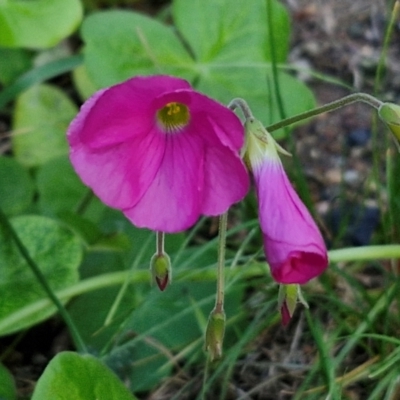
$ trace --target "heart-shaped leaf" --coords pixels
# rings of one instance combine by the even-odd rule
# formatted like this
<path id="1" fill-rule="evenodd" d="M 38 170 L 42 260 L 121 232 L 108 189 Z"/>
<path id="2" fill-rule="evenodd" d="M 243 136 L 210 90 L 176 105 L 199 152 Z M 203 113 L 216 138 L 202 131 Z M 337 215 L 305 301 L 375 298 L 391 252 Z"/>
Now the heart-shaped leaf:
<path id="1" fill-rule="evenodd" d="M 245 98 L 255 114 L 266 126 L 284 117 L 300 113 L 315 106 L 314 98 L 310 90 L 301 82 L 279 68 L 281 63 L 285 62 L 288 50 L 290 29 L 288 14 L 283 6 L 277 1 L 254 0 L 245 4 L 239 0 L 173 0 L 173 19 L 178 30 L 177 34 L 169 27 L 149 18 L 130 12 L 115 11 L 98 13 L 87 18 L 83 24 L 82 33 L 85 44 L 85 63 L 89 77 L 100 88 L 118 83 L 134 75 L 159 73 L 176 75 L 188 79 L 195 88 L 225 104 L 237 97 Z M 273 61 L 278 67 L 278 73 L 273 69 Z"/>
<path id="2" fill-rule="evenodd" d="M 80 240 L 70 232 L 53 220 L 39 216 L 21 216 L 12 219 L 11 224 L 32 258 L 38 265 L 53 290 L 59 290 L 77 282 L 79 278 L 78 270 L 82 257 L 82 248 Z M 15 324 L 6 323 L 7 316 L 37 300 L 48 297 L 24 259 L 10 236 L 6 233 L 4 228 L 0 227 L 0 291 L 2 300 L 0 304 L 0 335 L 12 333 L 32 325 L 45 319 L 55 312 L 55 307 L 47 309 L 43 312 L 32 314 Z"/>
<path id="3" fill-rule="evenodd" d="M 160 73 L 172 74 L 188 78 L 193 77 L 193 61 L 181 42 L 175 34 L 172 28 L 162 24 L 155 20 L 140 14 L 124 11 L 108 11 L 94 14 L 86 18 L 82 26 L 82 35 L 85 41 L 85 64 L 89 75 L 99 87 L 109 86 L 127 79 L 134 75 L 146 75 Z"/>
<path id="4" fill-rule="evenodd" d="M 48 365 L 36 385 L 32 400 L 64 400 L 68 399 L 79 400 L 134 400 L 136 399 L 121 382 L 101 361 L 90 355 L 81 355 L 71 352 L 62 352 L 57 355 Z"/>
<path id="5" fill-rule="evenodd" d="M 44 48 L 54 46 L 74 31 L 78 26 L 82 18 L 82 6 L 80 0 L 32 0 L 26 1 L 2 0 L 0 3 L 0 46 L 11 47 Z"/>
<path id="6" fill-rule="evenodd" d="M 35 85 L 18 97 L 16 104 L 13 127 L 15 133 L 12 137 L 12 143 L 15 156 L 20 163 L 27 166 L 36 166 L 44 164 L 47 161 L 60 155 L 67 154 L 68 148 L 66 137 L 66 131 L 70 122 L 77 112 L 77 108 L 71 100 L 58 88 L 48 85 Z"/>

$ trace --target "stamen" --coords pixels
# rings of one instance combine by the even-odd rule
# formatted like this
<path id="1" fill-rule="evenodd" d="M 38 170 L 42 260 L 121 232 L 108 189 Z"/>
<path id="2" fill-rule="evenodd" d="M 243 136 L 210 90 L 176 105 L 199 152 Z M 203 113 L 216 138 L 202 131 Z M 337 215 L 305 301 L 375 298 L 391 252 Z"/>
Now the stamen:
<path id="1" fill-rule="evenodd" d="M 186 126 L 188 125 L 190 119 L 190 115 L 189 110 L 187 106 L 181 103 L 175 102 L 168 103 L 162 108 L 157 111 L 157 119 L 161 129 L 167 133 L 176 133 L 182 130 Z"/>

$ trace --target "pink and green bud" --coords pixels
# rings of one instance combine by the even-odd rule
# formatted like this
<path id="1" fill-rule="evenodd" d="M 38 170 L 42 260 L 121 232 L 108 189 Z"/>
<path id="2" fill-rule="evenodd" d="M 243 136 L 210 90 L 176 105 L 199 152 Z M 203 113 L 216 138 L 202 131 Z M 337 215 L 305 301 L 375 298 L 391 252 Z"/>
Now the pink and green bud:
<path id="1" fill-rule="evenodd" d="M 288 285 L 280 285 L 279 289 L 278 300 L 278 308 L 281 314 L 282 323 L 285 327 L 289 323 L 294 313 L 296 306 L 298 302 L 302 303 L 308 309 L 308 305 L 302 296 L 300 286 L 296 284 L 290 284 Z"/>
<path id="2" fill-rule="evenodd" d="M 217 311 L 215 308 L 210 314 L 206 330 L 205 341 L 205 348 L 208 353 L 209 351 L 211 361 L 217 360 L 222 357 L 222 351 L 223 341 L 225 329 L 225 320 L 226 320 L 224 311 Z"/>
<path id="3" fill-rule="evenodd" d="M 396 140 L 396 142 L 400 142 L 400 106 L 395 104 L 389 103 L 385 103 L 380 106 L 378 110 L 378 114 L 381 120 L 386 123 Z"/>
<path id="4" fill-rule="evenodd" d="M 169 256 L 166 253 L 160 254 L 157 253 L 152 256 L 150 264 L 150 268 L 152 276 L 153 281 L 155 281 L 161 291 L 164 291 L 167 286 L 171 281 L 171 264 Z"/>
<path id="5" fill-rule="evenodd" d="M 328 264 L 327 250 L 321 234 L 309 212 L 293 188 L 285 172 L 278 153 L 286 153 L 266 130 L 261 123 L 253 118 L 249 118 L 245 123 L 246 135 L 246 143 L 244 151 L 244 159 L 251 169 L 255 182 L 259 206 L 259 217 L 263 240 L 266 259 L 270 266 L 272 276 L 277 282 L 287 284 L 302 284 L 319 275 L 325 270 Z"/>

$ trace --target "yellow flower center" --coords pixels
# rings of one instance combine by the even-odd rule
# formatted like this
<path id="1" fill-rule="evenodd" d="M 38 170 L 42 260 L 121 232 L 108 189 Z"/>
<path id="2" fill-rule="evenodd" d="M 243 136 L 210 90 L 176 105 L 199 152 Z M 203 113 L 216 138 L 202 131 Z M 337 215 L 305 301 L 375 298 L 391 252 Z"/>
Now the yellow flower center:
<path id="1" fill-rule="evenodd" d="M 190 115 L 189 110 L 187 106 L 181 103 L 176 102 L 172 102 L 165 105 L 165 106 L 157 111 L 157 119 L 163 130 L 168 133 L 174 133 L 178 132 L 182 129 L 188 124 L 190 119 Z"/>

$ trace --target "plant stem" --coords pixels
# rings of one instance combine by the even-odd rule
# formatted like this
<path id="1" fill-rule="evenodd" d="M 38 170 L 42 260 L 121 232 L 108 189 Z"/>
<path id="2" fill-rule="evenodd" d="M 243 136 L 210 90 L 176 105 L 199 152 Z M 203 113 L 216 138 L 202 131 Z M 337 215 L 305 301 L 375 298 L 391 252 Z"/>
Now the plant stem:
<path id="1" fill-rule="evenodd" d="M 355 102 L 362 102 L 367 104 L 377 109 L 384 103 L 369 94 L 363 93 L 354 93 L 337 100 L 311 110 L 280 121 L 265 128 L 270 132 L 272 132 L 279 129 L 293 124 L 323 113 L 332 111 L 338 109 Z"/>
<path id="2" fill-rule="evenodd" d="M 232 111 L 236 109 L 236 108 L 240 108 L 246 120 L 247 119 L 254 118 L 249 106 L 248 105 L 246 101 L 240 98 L 235 98 L 228 104 L 228 108 L 232 110 Z"/>
<path id="3" fill-rule="evenodd" d="M 218 252 L 217 275 L 217 288 L 215 308 L 215 312 L 223 312 L 224 306 L 224 281 L 225 259 L 226 233 L 227 231 L 227 221 L 228 211 L 220 216 L 219 221 L 219 233 Z"/>
<path id="4" fill-rule="evenodd" d="M 157 231 L 156 234 L 157 239 L 156 246 L 156 251 L 158 256 L 163 256 L 165 252 L 164 249 L 164 240 L 165 236 L 164 232 Z"/>
<path id="5" fill-rule="evenodd" d="M 6 216 L 0 208 L 0 224 L 3 226 L 15 243 L 20 253 L 30 267 L 36 278 L 42 286 L 50 299 L 54 304 L 69 329 L 75 344 L 78 350 L 83 353 L 88 353 L 86 346 L 80 335 L 78 330 L 66 309 L 54 293 L 47 281 L 46 278 L 38 266 L 32 258 L 25 246 L 20 239 Z"/>

